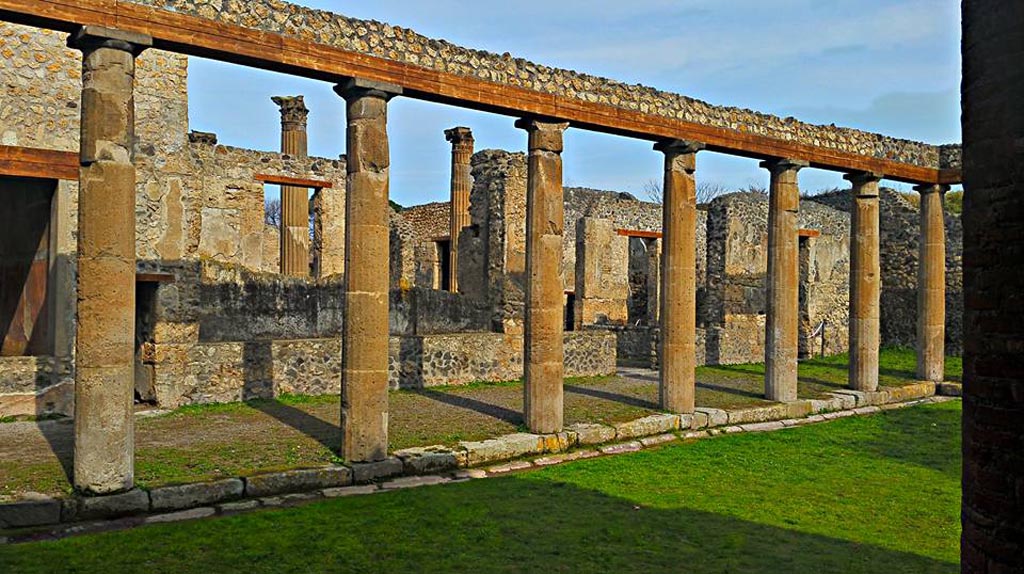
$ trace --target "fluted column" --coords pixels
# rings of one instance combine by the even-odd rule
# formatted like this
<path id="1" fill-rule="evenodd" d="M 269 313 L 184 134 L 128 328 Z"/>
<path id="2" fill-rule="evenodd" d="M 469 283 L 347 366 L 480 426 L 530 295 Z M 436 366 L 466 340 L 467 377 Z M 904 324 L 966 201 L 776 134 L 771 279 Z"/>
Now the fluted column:
<path id="1" fill-rule="evenodd" d="M 474 150 L 474 139 L 471 129 L 464 127 L 456 127 L 445 131 L 446 140 L 452 144 L 450 205 L 450 240 L 449 291 L 458 293 L 458 255 L 459 237 L 463 228 L 470 226 L 470 196 L 473 184 L 471 161 Z"/>
<path id="2" fill-rule="evenodd" d="M 568 124 L 522 118 L 515 124 L 529 133 L 529 142 L 527 195 L 526 280 L 527 302 L 525 313 L 525 388 L 524 407 L 526 424 L 533 433 L 550 433 L 560 431 L 563 425 L 563 374 L 564 370 L 563 319 L 562 246 L 564 226 L 564 205 L 562 185 L 562 166 L 563 134 Z"/>
<path id="3" fill-rule="evenodd" d="M 774 401 L 792 401 L 797 400 L 799 304 L 799 258 L 798 225 L 799 199 L 798 171 L 807 166 L 807 162 L 790 159 L 777 159 L 762 162 L 761 166 L 771 171 L 769 198 L 766 341 L 765 348 L 765 397 Z"/>
<path id="4" fill-rule="evenodd" d="M 341 426 L 342 430 L 341 454 L 346 461 L 374 461 L 386 458 L 388 445 L 389 241 L 389 146 L 386 128 L 388 100 L 402 92 L 399 86 L 357 79 L 352 79 L 334 88 L 347 102 L 347 146 L 346 263 L 343 333 Z"/>
<path id="5" fill-rule="evenodd" d="M 280 270 L 282 274 L 295 277 L 308 277 L 310 271 L 309 262 L 310 250 L 308 190 L 301 187 L 281 186 L 281 197 Z M 307 122 L 308 110 L 305 105 L 303 95 L 293 97 L 273 97 L 272 101 L 280 107 L 281 117 L 281 153 L 297 159 L 305 159 L 307 155 Z"/>
<path id="6" fill-rule="evenodd" d="M 74 457 L 74 485 L 78 490 L 93 494 L 106 494 L 131 489 L 134 484 L 134 434 L 133 415 L 134 379 L 135 276 L 136 268 L 135 236 L 134 95 L 135 57 L 153 43 L 149 36 L 96 27 L 84 27 L 70 37 L 67 44 L 83 53 L 78 221 L 78 292 L 75 382 Z"/>
<path id="7" fill-rule="evenodd" d="M 853 204 L 851 214 L 849 314 L 849 386 L 853 389 L 863 391 L 876 391 L 878 386 L 880 330 L 880 296 L 881 282 L 879 224 L 879 183 L 882 174 L 862 172 L 845 176 L 852 184 Z"/>
<path id="8" fill-rule="evenodd" d="M 944 382 L 945 295 L 945 235 L 943 210 L 944 194 L 949 190 L 948 185 L 918 185 L 914 189 L 920 193 L 920 227 L 918 283 L 917 358 L 917 377 L 923 381 Z"/>
<path id="9" fill-rule="evenodd" d="M 665 154 L 663 196 L 663 227 L 660 302 L 660 404 L 662 409 L 677 413 L 693 413 L 695 406 L 696 270 L 696 188 L 694 176 L 696 153 L 705 146 L 696 142 L 673 140 L 656 144 L 655 148 Z"/>

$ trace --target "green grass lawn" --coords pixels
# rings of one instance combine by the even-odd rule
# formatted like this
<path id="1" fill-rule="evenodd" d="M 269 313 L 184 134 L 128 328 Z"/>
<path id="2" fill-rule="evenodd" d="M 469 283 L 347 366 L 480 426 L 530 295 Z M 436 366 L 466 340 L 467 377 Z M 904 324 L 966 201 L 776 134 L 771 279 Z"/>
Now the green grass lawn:
<path id="1" fill-rule="evenodd" d="M 755 573 L 958 572 L 961 403 L 949 402 L 763 434 L 734 435 L 621 456 L 589 460 L 502 478 L 320 502 L 302 507 L 78 537 L 55 542 L 0 547 L 0 573 L 65 572 L 388 572 L 646 572 Z"/>

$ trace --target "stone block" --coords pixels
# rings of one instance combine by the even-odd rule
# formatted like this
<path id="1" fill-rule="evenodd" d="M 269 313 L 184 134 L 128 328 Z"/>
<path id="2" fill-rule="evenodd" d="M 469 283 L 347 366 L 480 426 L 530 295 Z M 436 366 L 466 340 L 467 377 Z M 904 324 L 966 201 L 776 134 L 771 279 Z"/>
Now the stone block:
<path id="1" fill-rule="evenodd" d="M 542 435 L 541 439 L 544 445 L 544 451 L 550 453 L 564 452 L 575 446 L 578 441 L 578 437 L 577 433 L 570 431 L 564 431 L 564 432 Z"/>
<path id="2" fill-rule="evenodd" d="M 527 461 L 513 461 L 511 462 L 490 467 L 486 469 L 487 474 L 506 474 L 512 472 L 529 469 L 533 465 Z"/>
<path id="3" fill-rule="evenodd" d="M 768 406 L 742 409 L 729 411 L 729 417 L 728 424 L 733 426 L 742 424 L 764 422 L 788 418 L 789 407 L 784 403 L 779 403 Z"/>
<path id="4" fill-rule="evenodd" d="M 396 490 L 441 484 L 450 482 L 449 478 L 438 476 L 408 476 L 398 478 L 384 482 L 380 486 L 380 490 Z"/>
<path id="5" fill-rule="evenodd" d="M 578 438 L 578 444 L 583 445 L 593 445 L 606 443 L 615 440 L 616 434 L 616 429 L 607 425 L 584 423 L 578 423 L 567 427 L 570 431 L 576 433 Z"/>
<path id="6" fill-rule="evenodd" d="M 658 414 L 615 425 L 616 439 L 625 439 L 634 438 L 659 434 L 677 430 L 680 428 L 680 415 Z"/>
<path id="7" fill-rule="evenodd" d="M 674 434 L 667 433 L 669 434 L 664 434 L 641 438 L 640 443 L 645 447 L 650 447 L 678 440 L 678 437 Z"/>
<path id="8" fill-rule="evenodd" d="M 39 526 L 59 523 L 61 519 L 61 501 L 53 498 L 40 496 L 11 503 L 0 504 L 0 529 L 8 529 Z"/>
<path id="9" fill-rule="evenodd" d="M 164 523 L 177 522 L 189 520 L 195 520 L 212 516 L 216 513 L 216 509 L 209 507 L 199 507 L 181 511 L 150 516 L 145 518 L 144 524 Z"/>
<path id="10" fill-rule="evenodd" d="M 618 454 L 642 450 L 643 446 L 639 441 L 632 441 L 630 442 L 613 444 L 600 447 L 600 452 L 604 454 Z"/>
<path id="11" fill-rule="evenodd" d="M 165 487 L 153 489 L 150 493 L 151 504 L 154 511 L 176 510 L 192 508 L 236 499 L 241 497 L 245 490 L 245 483 L 240 479 L 233 478 L 218 481 Z"/>
<path id="12" fill-rule="evenodd" d="M 147 492 L 138 489 L 134 489 L 123 493 L 103 496 L 88 497 L 80 496 L 64 500 L 62 520 L 70 522 L 97 519 L 107 519 L 146 513 L 150 508 L 150 500 Z"/>
<path id="13" fill-rule="evenodd" d="M 701 430 L 699 431 L 691 431 L 684 434 L 683 437 L 684 440 L 697 440 L 707 438 L 712 435 L 707 431 Z"/>
<path id="14" fill-rule="evenodd" d="M 710 418 L 706 412 L 695 411 L 691 416 L 690 425 L 686 426 L 683 425 L 681 420 L 681 428 L 689 428 L 694 430 L 706 428 L 709 426 L 709 422 Z"/>
<path id="15" fill-rule="evenodd" d="M 857 404 L 856 396 L 837 391 L 838 392 L 828 393 L 833 397 L 833 401 L 838 403 L 838 407 L 831 410 L 843 410 L 856 408 Z"/>
<path id="16" fill-rule="evenodd" d="M 258 475 L 246 478 L 245 483 L 245 495 L 251 497 L 263 497 L 278 494 L 300 492 L 333 487 L 343 486 L 351 484 L 354 470 L 343 466 L 332 466 L 320 468 L 296 470 Z"/>
<path id="17" fill-rule="evenodd" d="M 390 477 L 401 475 L 404 471 L 403 461 L 396 457 L 391 457 L 381 461 L 362 463 L 357 463 L 352 465 L 352 471 L 353 479 L 356 484 L 363 484 Z"/>
<path id="18" fill-rule="evenodd" d="M 325 489 L 322 491 L 322 495 L 326 498 L 334 498 L 351 496 L 372 494 L 379 491 L 377 485 L 359 485 L 357 486 L 350 486 Z"/>
<path id="19" fill-rule="evenodd" d="M 843 409 L 843 399 L 839 397 L 835 397 L 828 399 L 818 399 L 809 401 L 811 405 L 811 413 L 815 414 L 834 411 Z"/>
<path id="20" fill-rule="evenodd" d="M 231 513 L 249 511 L 260 507 L 260 504 L 259 500 L 243 500 L 245 501 L 231 502 L 217 505 L 218 511 L 224 513 Z"/>
<path id="21" fill-rule="evenodd" d="M 397 451 L 393 454 L 402 461 L 404 475 L 418 475 L 438 473 L 455 469 L 466 464 L 466 453 L 454 451 L 441 445 L 411 448 Z"/>
<path id="22" fill-rule="evenodd" d="M 768 422 L 754 423 L 741 425 L 741 428 L 746 432 L 764 432 L 780 430 L 786 427 L 782 422 L 776 421 L 772 421 Z"/>
<path id="23" fill-rule="evenodd" d="M 706 415 L 708 422 L 706 427 L 715 427 L 728 425 L 729 420 L 729 416 L 728 412 L 720 409 L 708 408 L 697 408 L 694 412 Z"/>
<path id="24" fill-rule="evenodd" d="M 962 383 L 946 382 L 936 384 L 936 393 L 943 396 L 952 397 L 961 397 L 963 392 Z"/>
<path id="25" fill-rule="evenodd" d="M 460 442 L 460 446 L 467 452 L 467 462 L 470 467 L 486 463 L 512 459 L 528 455 L 544 453 L 545 445 L 541 436 L 528 433 L 515 433 L 492 439 L 470 442 Z"/>
<path id="26" fill-rule="evenodd" d="M 786 418 L 803 418 L 812 414 L 813 408 L 810 400 L 799 400 L 785 403 L 786 409 Z"/>

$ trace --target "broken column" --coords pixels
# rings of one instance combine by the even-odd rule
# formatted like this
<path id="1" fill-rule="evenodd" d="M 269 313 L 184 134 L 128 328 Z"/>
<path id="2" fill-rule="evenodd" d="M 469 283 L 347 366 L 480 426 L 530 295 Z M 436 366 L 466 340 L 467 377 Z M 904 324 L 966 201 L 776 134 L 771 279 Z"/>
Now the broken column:
<path id="1" fill-rule="evenodd" d="M 521 118 L 515 125 L 529 133 L 526 241 L 526 290 L 524 371 L 525 375 L 524 417 L 529 430 L 536 433 L 550 433 L 560 431 L 563 425 L 563 372 L 564 368 L 563 321 L 562 245 L 564 226 L 564 208 L 562 182 L 562 166 L 563 134 L 568 124 Z"/>
<path id="2" fill-rule="evenodd" d="M 471 225 L 470 212 L 470 196 L 473 184 L 471 161 L 474 149 L 474 137 L 469 127 L 456 127 L 445 131 L 446 138 L 452 145 L 450 205 L 450 230 L 449 291 L 458 293 L 458 249 L 459 239 L 462 229 Z"/>
<path id="3" fill-rule="evenodd" d="M 403 91 L 399 86 L 354 78 L 334 88 L 347 102 L 347 141 L 346 264 L 342 363 L 341 454 L 345 460 L 354 462 L 383 460 L 387 456 L 388 440 L 389 244 L 389 144 L 386 130 L 388 101 Z"/>
<path id="4" fill-rule="evenodd" d="M 74 488 L 90 494 L 107 494 L 130 489 L 134 484 L 134 439 L 133 434 L 135 291 L 136 256 L 135 241 L 134 93 L 135 57 L 153 43 L 149 36 L 87 25 L 69 37 L 68 45 L 83 53 L 81 113 L 78 243 L 78 292 L 75 385 Z"/>
<path id="5" fill-rule="evenodd" d="M 789 159 L 775 159 L 762 162 L 761 166 L 771 172 L 769 199 L 766 341 L 765 346 L 765 397 L 770 400 L 784 402 L 797 400 L 799 305 L 799 252 L 798 229 L 799 196 L 798 171 L 809 164 L 804 161 Z"/>
<path id="6" fill-rule="evenodd" d="M 665 154 L 663 196 L 663 222 L 660 321 L 660 405 L 662 409 L 677 413 L 692 413 L 695 407 L 696 269 L 696 189 L 694 177 L 696 153 L 704 147 L 701 143 L 678 140 L 656 143 L 655 148 Z"/>
<path id="7" fill-rule="evenodd" d="M 945 234 L 943 209 L 944 195 L 950 188 L 945 185 L 932 184 L 917 186 L 913 188 L 920 193 L 920 227 L 918 283 L 917 358 L 917 377 L 923 381 L 944 382 L 945 295 Z"/>
<path id="8" fill-rule="evenodd" d="M 301 187 L 281 186 L 280 272 L 285 275 L 296 277 L 308 277 L 310 269 L 309 262 L 310 246 L 308 189 Z M 307 145 L 307 122 L 308 110 L 305 105 L 303 95 L 293 97 L 271 97 L 272 101 L 280 107 L 281 119 L 281 153 L 296 159 L 304 159 L 308 156 Z"/>
<path id="9" fill-rule="evenodd" d="M 878 388 L 880 329 L 880 297 L 879 186 L 882 174 L 868 172 L 847 174 L 844 178 L 852 183 L 853 204 L 851 214 L 849 317 L 849 388 L 861 391 L 874 391 Z"/>

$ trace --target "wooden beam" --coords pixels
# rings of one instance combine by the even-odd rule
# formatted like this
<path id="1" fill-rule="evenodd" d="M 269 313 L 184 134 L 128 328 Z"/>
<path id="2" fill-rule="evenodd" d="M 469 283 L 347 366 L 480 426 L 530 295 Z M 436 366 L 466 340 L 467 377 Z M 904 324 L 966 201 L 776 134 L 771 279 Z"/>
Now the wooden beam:
<path id="1" fill-rule="evenodd" d="M 79 176 L 79 153 L 12 146 L 0 146 L 0 175 L 48 179 L 77 180 Z"/>
<path id="2" fill-rule="evenodd" d="M 136 282 L 170 283 L 176 282 L 176 276 L 172 273 L 160 273 L 155 272 L 151 273 L 136 273 Z"/>
<path id="3" fill-rule="evenodd" d="M 663 237 L 663 232 L 642 231 L 640 230 L 618 229 L 617 228 L 616 233 L 621 236 L 651 239 L 659 239 Z"/>
<path id="4" fill-rule="evenodd" d="M 401 85 L 406 96 L 512 116 L 535 115 L 569 121 L 574 127 L 650 140 L 677 138 L 704 142 L 709 150 L 759 159 L 787 157 L 808 161 L 813 167 L 842 171 L 865 171 L 882 173 L 889 179 L 914 183 L 959 183 L 961 170 L 945 170 L 856 154 L 629 110 L 438 71 L 350 51 L 310 41 L 117 0 L 0 0 L 0 18 L 14 22 L 65 30 L 88 24 L 120 28 L 153 36 L 157 48 L 333 82 L 352 76 Z"/>
<path id="5" fill-rule="evenodd" d="M 816 238 L 821 236 L 821 231 L 812 229 L 799 229 L 798 232 L 798 236 L 801 237 L 812 238 Z"/>
<path id="6" fill-rule="evenodd" d="M 333 188 L 333 182 L 328 181 L 298 178 L 269 174 L 256 174 L 255 179 L 266 184 L 272 184 L 315 189 L 328 189 Z"/>

